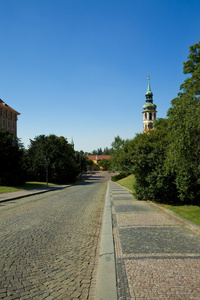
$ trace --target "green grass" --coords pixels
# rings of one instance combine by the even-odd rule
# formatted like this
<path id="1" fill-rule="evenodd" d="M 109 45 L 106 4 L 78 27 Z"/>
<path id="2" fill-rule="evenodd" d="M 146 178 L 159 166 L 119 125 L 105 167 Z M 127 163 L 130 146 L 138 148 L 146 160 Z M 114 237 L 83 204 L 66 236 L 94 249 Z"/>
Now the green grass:
<path id="1" fill-rule="evenodd" d="M 162 205 L 166 208 L 189 220 L 200 226 L 200 208 L 199 206 L 187 205 L 180 206 L 166 205 Z"/>
<path id="2" fill-rule="evenodd" d="M 24 190 L 28 190 L 35 189 L 39 188 L 46 187 L 46 183 L 44 182 L 27 182 L 22 186 L 16 187 L 4 186 L 0 186 L 0 193 L 15 192 L 15 191 Z M 53 186 L 56 184 L 48 183 L 49 186 Z"/>
<path id="3" fill-rule="evenodd" d="M 135 176 L 132 174 L 127 177 L 119 180 L 116 182 L 123 186 L 129 189 L 134 192 L 133 185 L 135 182 Z"/>

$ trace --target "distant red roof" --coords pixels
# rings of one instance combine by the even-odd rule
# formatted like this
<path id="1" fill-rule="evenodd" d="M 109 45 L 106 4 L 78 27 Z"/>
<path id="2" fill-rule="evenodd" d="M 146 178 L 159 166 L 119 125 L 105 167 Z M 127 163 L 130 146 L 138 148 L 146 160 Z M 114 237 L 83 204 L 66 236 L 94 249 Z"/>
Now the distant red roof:
<path id="1" fill-rule="evenodd" d="M 19 115 L 21 114 L 8 105 L 1 99 L 0 100 L 0 107 L 3 107 L 5 109 L 6 108 L 14 113 L 18 115 Z"/>
<path id="2" fill-rule="evenodd" d="M 100 161 L 103 159 L 109 159 L 112 157 L 109 155 L 87 155 L 88 159 Z"/>

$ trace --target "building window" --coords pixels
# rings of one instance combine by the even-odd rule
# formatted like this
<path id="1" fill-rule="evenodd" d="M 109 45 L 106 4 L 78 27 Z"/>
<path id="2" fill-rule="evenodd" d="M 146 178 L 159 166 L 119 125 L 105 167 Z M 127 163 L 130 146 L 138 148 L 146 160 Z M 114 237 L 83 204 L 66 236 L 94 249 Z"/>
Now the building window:
<path id="1" fill-rule="evenodd" d="M 152 120 L 152 113 L 150 111 L 149 116 L 149 120 Z"/>

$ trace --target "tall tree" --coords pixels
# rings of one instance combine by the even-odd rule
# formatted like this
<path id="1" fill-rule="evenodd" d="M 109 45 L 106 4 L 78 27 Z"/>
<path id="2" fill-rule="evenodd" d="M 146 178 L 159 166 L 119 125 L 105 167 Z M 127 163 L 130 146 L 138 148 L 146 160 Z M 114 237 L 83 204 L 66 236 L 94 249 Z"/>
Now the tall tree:
<path id="1" fill-rule="evenodd" d="M 52 134 L 48 136 L 42 135 L 38 136 L 33 140 L 29 141 L 31 142 L 27 153 L 27 161 L 29 176 L 34 179 L 42 181 L 45 181 L 46 177 L 46 165 L 47 159 L 49 162 L 49 181 L 56 183 L 65 183 L 73 181 L 80 171 L 80 165 L 76 158 L 75 153 L 72 147 L 64 137 L 58 137 Z"/>
<path id="2" fill-rule="evenodd" d="M 195 44 L 190 47 L 190 53 L 187 61 L 183 63 L 183 73 L 186 74 L 190 74 L 190 77 L 186 79 L 182 85 L 181 84 L 180 88 L 184 93 L 189 91 L 191 94 L 191 92 L 195 94 L 193 95 L 200 95 L 200 40 L 199 42 Z"/>
<path id="3" fill-rule="evenodd" d="M 190 53 L 187 61 L 183 63 L 183 72 L 190 75 L 180 87 L 181 91 L 178 97 L 172 100 L 170 109 L 168 110 L 169 124 L 169 132 L 168 136 L 169 140 L 168 153 L 166 161 L 166 167 L 168 172 L 173 172 L 175 175 L 179 198 L 183 202 L 188 202 L 199 203 L 198 200 L 200 197 L 200 95 L 200 41 L 198 43 L 190 47 Z"/>
<path id="4" fill-rule="evenodd" d="M 25 153 L 23 148 L 21 144 L 15 139 L 14 138 L 12 134 L 8 133 L 4 133 L 0 130 L 0 185 L 13 185 L 15 186 L 24 184 L 25 180 L 25 171 L 23 167 L 24 153 Z"/>
<path id="5" fill-rule="evenodd" d="M 136 178 L 136 186 L 135 184 L 136 195 L 138 199 L 149 200 L 155 200 L 166 201 L 170 199 L 170 201 L 176 201 L 177 198 L 176 187 L 173 183 L 174 180 L 173 175 L 167 174 L 164 163 L 167 155 L 166 149 L 168 144 L 168 139 L 167 135 L 168 129 L 168 120 L 163 119 L 159 119 L 154 125 L 156 129 L 149 134 L 139 134 L 135 137 L 134 141 L 133 162 L 133 172 Z"/>
<path id="6" fill-rule="evenodd" d="M 119 170 L 120 170 L 120 153 L 122 149 L 124 144 L 124 140 L 118 135 L 115 139 L 111 145 L 112 145 L 112 147 L 110 151 L 110 155 L 112 156 L 112 169 Z"/>
<path id="7" fill-rule="evenodd" d="M 105 155 L 109 155 L 110 154 L 110 150 L 107 146 L 105 149 L 104 147 L 103 154 Z"/>

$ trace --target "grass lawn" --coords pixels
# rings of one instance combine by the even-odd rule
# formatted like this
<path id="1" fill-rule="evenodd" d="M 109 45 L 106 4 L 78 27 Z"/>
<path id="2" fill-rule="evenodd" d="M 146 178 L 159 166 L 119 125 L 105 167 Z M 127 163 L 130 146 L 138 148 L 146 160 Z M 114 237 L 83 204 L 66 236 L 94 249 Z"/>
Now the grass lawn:
<path id="1" fill-rule="evenodd" d="M 179 206 L 165 205 L 161 205 L 168 209 L 187 219 L 191 221 L 200 226 L 200 206 L 186 205 Z"/>
<path id="2" fill-rule="evenodd" d="M 4 186 L 0 186 L 0 193 L 15 192 L 15 191 L 24 190 L 28 190 L 35 189 L 43 187 L 46 187 L 46 182 L 27 182 L 22 186 L 16 187 Z M 52 186 L 56 184 L 48 183 L 49 186 Z"/>
<path id="3" fill-rule="evenodd" d="M 132 174 L 127 177 L 122 179 L 121 179 L 118 181 L 116 182 L 123 186 L 131 190 L 132 191 L 134 191 L 133 186 L 133 185 L 135 181 L 135 176 Z"/>

